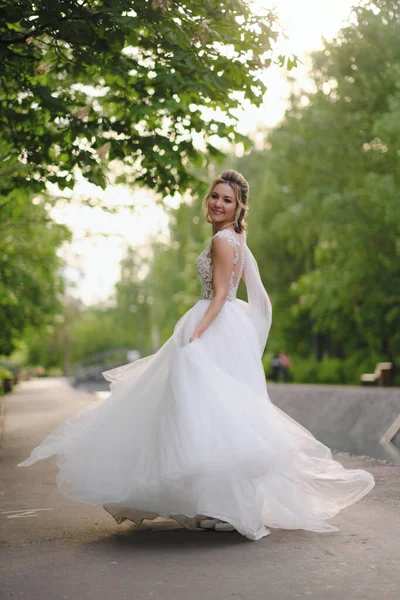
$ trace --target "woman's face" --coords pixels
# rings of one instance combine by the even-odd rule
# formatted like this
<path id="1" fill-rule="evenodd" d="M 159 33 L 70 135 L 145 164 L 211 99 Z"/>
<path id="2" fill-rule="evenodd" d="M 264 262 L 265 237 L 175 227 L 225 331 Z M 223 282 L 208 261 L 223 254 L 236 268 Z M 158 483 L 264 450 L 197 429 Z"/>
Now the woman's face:
<path id="1" fill-rule="evenodd" d="M 218 183 L 213 189 L 208 199 L 208 206 L 209 214 L 213 223 L 217 224 L 218 223 L 230 222 L 234 221 L 237 206 L 237 202 L 235 196 L 235 192 L 229 184 L 222 183 Z"/>

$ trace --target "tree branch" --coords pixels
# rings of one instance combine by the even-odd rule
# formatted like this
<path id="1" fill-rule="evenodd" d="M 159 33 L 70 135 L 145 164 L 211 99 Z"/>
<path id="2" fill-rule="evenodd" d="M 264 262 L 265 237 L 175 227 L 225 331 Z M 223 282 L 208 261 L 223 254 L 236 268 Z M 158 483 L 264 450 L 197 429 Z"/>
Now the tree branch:
<path id="1" fill-rule="evenodd" d="M 4 40 L 0 39 L 0 44 L 8 46 L 9 45 L 24 43 L 28 38 L 36 38 L 46 32 L 48 28 L 52 27 L 53 28 L 55 24 L 49 23 L 43 25 L 37 29 L 32 30 L 28 33 L 18 38 L 13 39 L 9 40 Z M 58 23 L 64 22 L 75 21 L 85 21 L 90 22 L 99 14 L 87 10 L 88 14 L 87 16 L 69 16 L 61 17 L 58 21 Z"/>

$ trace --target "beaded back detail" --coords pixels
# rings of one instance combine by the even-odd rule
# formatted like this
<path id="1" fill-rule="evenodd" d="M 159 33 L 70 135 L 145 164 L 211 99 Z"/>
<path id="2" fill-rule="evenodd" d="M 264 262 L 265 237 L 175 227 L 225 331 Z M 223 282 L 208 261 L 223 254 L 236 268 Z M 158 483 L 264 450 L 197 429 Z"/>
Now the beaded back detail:
<path id="1" fill-rule="evenodd" d="M 213 295 L 212 280 L 213 282 L 213 265 L 211 251 L 212 239 L 218 237 L 224 239 L 234 249 L 233 266 L 229 287 L 229 291 L 226 300 L 231 301 L 236 299 L 237 290 L 242 276 L 244 265 L 244 245 L 245 241 L 244 234 L 236 234 L 230 230 L 224 229 L 215 234 L 206 248 L 201 252 L 196 261 L 196 270 L 202 282 L 201 298 L 206 299 L 212 299 Z"/>

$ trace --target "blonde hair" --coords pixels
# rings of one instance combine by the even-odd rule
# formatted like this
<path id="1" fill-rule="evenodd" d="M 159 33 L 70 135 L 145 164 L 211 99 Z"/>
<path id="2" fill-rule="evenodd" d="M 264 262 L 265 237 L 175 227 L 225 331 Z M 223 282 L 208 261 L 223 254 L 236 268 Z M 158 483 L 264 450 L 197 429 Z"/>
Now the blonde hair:
<path id="1" fill-rule="evenodd" d="M 208 223 L 212 223 L 208 209 L 208 199 L 215 187 L 217 185 L 221 183 L 230 185 L 234 191 L 237 204 L 235 215 L 235 219 L 229 224 L 233 224 L 234 229 L 237 233 L 241 233 L 246 230 L 245 216 L 246 216 L 248 209 L 249 184 L 246 179 L 239 172 L 229 169 L 224 171 L 214 179 L 209 188 L 206 192 L 203 198 L 203 209 L 205 217 Z"/>

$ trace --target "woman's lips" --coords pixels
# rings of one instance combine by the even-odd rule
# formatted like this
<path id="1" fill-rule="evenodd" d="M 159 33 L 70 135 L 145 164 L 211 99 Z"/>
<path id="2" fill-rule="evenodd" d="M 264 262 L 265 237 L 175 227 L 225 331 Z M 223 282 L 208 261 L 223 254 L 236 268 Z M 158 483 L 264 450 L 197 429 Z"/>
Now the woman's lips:
<path id="1" fill-rule="evenodd" d="M 218 211 L 214 209 L 212 209 L 212 213 L 213 212 L 217 214 L 223 214 L 223 211 Z"/>

